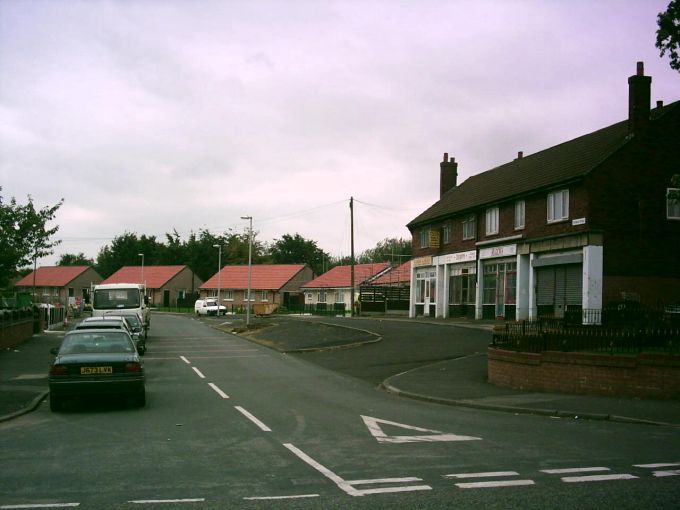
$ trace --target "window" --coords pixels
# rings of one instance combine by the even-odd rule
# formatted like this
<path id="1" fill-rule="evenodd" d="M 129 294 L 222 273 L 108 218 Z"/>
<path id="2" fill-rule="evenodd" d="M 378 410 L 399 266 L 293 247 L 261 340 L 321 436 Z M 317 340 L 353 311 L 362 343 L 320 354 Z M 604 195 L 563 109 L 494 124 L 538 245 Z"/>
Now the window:
<path id="1" fill-rule="evenodd" d="M 224 299 L 229 301 L 233 301 L 234 299 L 234 295 L 233 290 L 224 290 Z"/>
<path id="2" fill-rule="evenodd" d="M 335 303 L 344 303 L 344 292 L 341 290 L 337 290 L 336 292 L 335 299 Z"/>
<path id="3" fill-rule="evenodd" d="M 475 215 L 468 215 L 463 221 L 463 240 L 471 239 L 475 239 L 476 235 L 476 226 Z"/>
<path id="4" fill-rule="evenodd" d="M 476 272 L 474 268 L 454 269 L 450 277 L 449 296 L 449 303 L 454 305 L 469 304 L 474 304 L 476 300 Z"/>
<path id="5" fill-rule="evenodd" d="M 516 202 L 515 203 L 514 229 L 518 230 L 525 228 L 525 201 L 521 200 Z"/>
<path id="6" fill-rule="evenodd" d="M 325 303 L 326 301 L 326 291 L 324 290 L 320 290 L 318 293 L 318 302 L 321 303 Z"/>
<path id="7" fill-rule="evenodd" d="M 75 293 L 74 288 L 70 287 L 68 289 L 68 297 L 74 297 L 75 295 Z"/>
<path id="8" fill-rule="evenodd" d="M 213 298 L 217 298 L 217 291 L 216 289 L 212 289 L 208 291 L 208 295 L 207 297 Z"/>
<path id="9" fill-rule="evenodd" d="M 499 228 L 499 207 L 494 207 L 486 210 L 486 235 L 493 235 L 498 234 Z"/>
<path id="10" fill-rule="evenodd" d="M 442 240 L 443 244 L 447 244 L 451 242 L 451 231 L 450 224 L 447 223 L 443 226 L 442 231 Z"/>
<path id="11" fill-rule="evenodd" d="M 261 301 L 264 302 L 268 301 L 269 299 L 269 291 L 267 290 L 262 290 L 261 293 Z"/>
<path id="12" fill-rule="evenodd" d="M 421 229 L 420 234 L 420 248 L 425 248 L 429 247 L 429 229 Z"/>
<path id="13" fill-rule="evenodd" d="M 680 188 L 667 188 L 667 219 L 680 220 Z"/>
<path id="14" fill-rule="evenodd" d="M 557 191 L 548 194 L 547 203 L 547 219 L 549 223 L 562 221 L 568 219 L 569 215 L 569 189 Z"/>

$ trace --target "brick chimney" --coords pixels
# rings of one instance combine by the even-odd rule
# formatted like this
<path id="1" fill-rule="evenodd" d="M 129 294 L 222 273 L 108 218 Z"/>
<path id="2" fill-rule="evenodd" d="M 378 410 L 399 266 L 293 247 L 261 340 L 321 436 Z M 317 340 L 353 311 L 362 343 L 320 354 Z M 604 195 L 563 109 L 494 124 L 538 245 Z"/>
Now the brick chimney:
<path id="1" fill-rule="evenodd" d="M 457 186 L 457 164 L 454 157 L 449 161 L 448 153 L 444 153 L 443 161 L 440 164 L 440 198 L 449 190 Z"/>
<path id="2" fill-rule="evenodd" d="M 651 84 L 652 78 L 648 76 L 644 76 L 644 62 L 637 62 L 637 74 L 628 78 L 629 90 L 629 108 L 628 129 L 629 135 L 640 134 L 641 130 L 644 130 L 649 121 L 650 115 L 651 89 Z"/>

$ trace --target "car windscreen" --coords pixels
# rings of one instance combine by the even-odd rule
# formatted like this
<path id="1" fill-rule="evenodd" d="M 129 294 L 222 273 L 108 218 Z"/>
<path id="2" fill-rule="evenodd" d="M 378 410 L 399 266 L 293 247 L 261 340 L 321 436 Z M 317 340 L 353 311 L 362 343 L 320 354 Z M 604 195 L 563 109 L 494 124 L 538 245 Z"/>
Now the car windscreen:
<path id="1" fill-rule="evenodd" d="M 138 289 L 134 288 L 128 289 L 97 289 L 94 291 L 93 304 L 94 309 L 115 309 L 140 308 L 140 293 Z"/>
<path id="2" fill-rule="evenodd" d="M 135 348 L 127 334 L 122 332 L 110 331 L 103 331 L 93 332 L 84 331 L 66 335 L 59 351 L 59 355 L 72 354 L 99 353 L 131 353 L 135 352 Z"/>

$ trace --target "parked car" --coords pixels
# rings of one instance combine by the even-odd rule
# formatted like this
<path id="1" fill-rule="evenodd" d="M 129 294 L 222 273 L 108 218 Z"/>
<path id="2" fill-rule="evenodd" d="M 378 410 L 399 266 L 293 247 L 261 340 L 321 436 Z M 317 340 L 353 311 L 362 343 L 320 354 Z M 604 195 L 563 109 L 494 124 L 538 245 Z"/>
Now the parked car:
<path id="1" fill-rule="evenodd" d="M 197 300 L 195 303 L 195 311 L 196 315 L 218 315 L 218 307 L 217 300 L 209 298 L 204 300 Z M 226 312 L 226 307 L 220 304 L 219 309 L 219 315 L 224 315 Z"/>
<path id="2" fill-rule="evenodd" d="M 137 332 L 133 331 L 133 326 L 127 317 L 110 315 L 109 316 L 86 318 L 75 326 L 74 330 L 93 329 L 120 329 L 125 331 L 131 336 L 140 355 L 144 355 L 146 350 L 145 339 Z"/>
<path id="3" fill-rule="evenodd" d="M 143 338 L 145 341 L 148 337 L 148 330 L 144 326 L 141 317 L 134 312 L 110 312 L 99 318 L 120 317 L 126 320 L 134 336 L 136 333 L 141 340 Z"/>
<path id="4" fill-rule="evenodd" d="M 60 411 L 65 400 L 86 396 L 108 396 L 119 395 L 133 397 L 139 406 L 146 405 L 144 367 L 130 335 L 122 329 L 78 329 L 67 332 L 60 348 L 50 351 L 56 355 L 49 373 L 50 407 L 51 411 Z"/>

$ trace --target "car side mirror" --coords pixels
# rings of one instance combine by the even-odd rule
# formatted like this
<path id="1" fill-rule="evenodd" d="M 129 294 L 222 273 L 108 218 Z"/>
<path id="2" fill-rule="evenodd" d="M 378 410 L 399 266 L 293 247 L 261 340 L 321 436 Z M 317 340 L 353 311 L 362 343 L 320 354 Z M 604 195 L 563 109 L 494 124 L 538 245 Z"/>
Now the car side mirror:
<path id="1" fill-rule="evenodd" d="M 53 347 L 55 348 L 50 349 L 50 354 L 55 355 L 57 355 L 59 351 L 59 348 L 57 347 Z"/>

